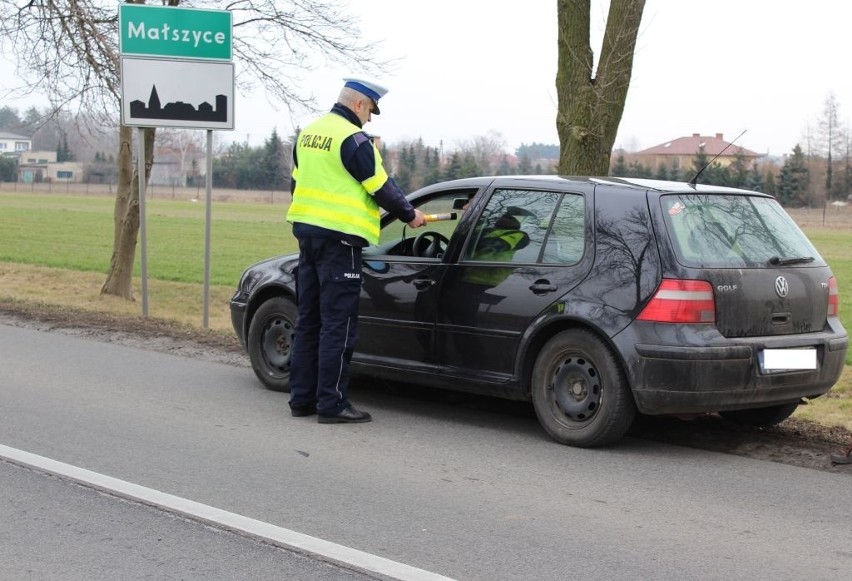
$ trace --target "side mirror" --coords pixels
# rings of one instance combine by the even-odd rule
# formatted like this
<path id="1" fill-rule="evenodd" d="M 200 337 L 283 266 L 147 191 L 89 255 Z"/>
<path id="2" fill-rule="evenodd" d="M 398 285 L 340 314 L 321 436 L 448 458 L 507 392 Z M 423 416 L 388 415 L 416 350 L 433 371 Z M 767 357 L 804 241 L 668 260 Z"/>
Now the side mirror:
<path id="1" fill-rule="evenodd" d="M 464 210 L 466 205 L 471 201 L 467 198 L 455 198 L 453 202 L 453 210 Z"/>

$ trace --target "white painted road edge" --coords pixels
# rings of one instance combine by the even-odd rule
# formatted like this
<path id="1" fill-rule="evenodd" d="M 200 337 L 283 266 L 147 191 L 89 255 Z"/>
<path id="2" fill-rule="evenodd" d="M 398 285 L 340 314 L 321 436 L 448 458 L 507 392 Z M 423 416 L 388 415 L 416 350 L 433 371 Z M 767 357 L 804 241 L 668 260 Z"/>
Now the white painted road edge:
<path id="1" fill-rule="evenodd" d="M 405 581 L 452 581 L 450 578 L 331 542 L 210 506 L 57 461 L 0 444 L 0 457 L 13 463 L 30 467 L 76 481 L 80 484 L 182 515 L 232 531 L 243 533 L 304 554 L 308 554 L 339 565 L 367 573 L 373 573 Z"/>

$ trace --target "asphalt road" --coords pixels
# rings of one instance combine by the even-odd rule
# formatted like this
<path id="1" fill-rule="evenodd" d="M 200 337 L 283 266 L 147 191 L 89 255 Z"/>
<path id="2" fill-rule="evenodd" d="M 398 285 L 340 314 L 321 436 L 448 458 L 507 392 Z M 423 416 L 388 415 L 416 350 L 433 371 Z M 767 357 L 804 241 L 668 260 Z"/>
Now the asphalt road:
<path id="1" fill-rule="evenodd" d="M 11 581 L 21 579 L 47 580 L 52 579 L 129 579 L 148 578 L 160 580 L 203 579 L 302 580 L 313 579 L 330 581 L 364 579 L 363 575 L 247 537 L 212 528 L 201 523 L 150 507 L 135 503 L 7 462 L 0 461 L 0 569 L 0 578 Z"/>
<path id="2" fill-rule="evenodd" d="M 289 418 L 286 395 L 263 390 L 247 368 L 185 358 L 65 335 L 0 325 L 0 444 L 456 579 L 848 579 L 852 568 L 852 526 L 850 522 L 850 479 L 845 476 L 631 438 L 612 448 L 597 450 L 574 449 L 551 443 L 531 417 L 469 409 L 363 389 L 353 392 L 355 404 L 373 413 L 374 423 L 354 425 L 319 425 L 311 418 Z M 351 572 L 157 509 L 103 493 L 0 459 L 0 578 L 84 578 L 75 572 L 110 571 L 118 560 L 131 564 L 120 578 L 346 578 Z"/>

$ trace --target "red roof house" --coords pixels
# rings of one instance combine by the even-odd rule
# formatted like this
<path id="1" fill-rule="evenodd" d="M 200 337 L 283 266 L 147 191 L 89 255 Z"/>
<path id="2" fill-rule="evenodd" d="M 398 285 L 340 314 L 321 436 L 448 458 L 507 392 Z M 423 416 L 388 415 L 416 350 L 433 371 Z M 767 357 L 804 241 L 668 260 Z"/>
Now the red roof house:
<path id="1" fill-rule="evenodd" d="M 702 136 L 695 132 L 692 136 L 677 138 L 659 145 L 631 154 L 630 158 L 636 160 L 644 166 L 656 171 L 662 164 L 671 169 L 692 168 L 692 161 L 702 147 L 709 160 L 721 153 L 715 162 L 724 167 L 733 162 L 738 154 L 744 156 L 749 163 L 763 155 L 723 140 L 723 133 L 717 133 L 713 136 Z"/>

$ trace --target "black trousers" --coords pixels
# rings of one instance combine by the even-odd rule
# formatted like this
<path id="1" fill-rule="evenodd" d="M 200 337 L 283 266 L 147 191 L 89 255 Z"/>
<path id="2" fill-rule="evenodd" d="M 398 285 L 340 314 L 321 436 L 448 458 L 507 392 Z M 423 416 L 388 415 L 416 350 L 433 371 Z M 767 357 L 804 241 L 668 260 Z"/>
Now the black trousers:
<path id="1" fill-rule="evenodd" d="M 298 312 L 291 362 L 290 385 L 291 390 L 290 407 L 298 408 L 315 406 L 320 415 L 334 415 L 348 407 L 349 367 L 357 336 L 358 305 L 361 288 L 361 248 L 347 245 L 332 238 L 305 237 L 298 239 L 300 251 L 296 285 Z"/>

